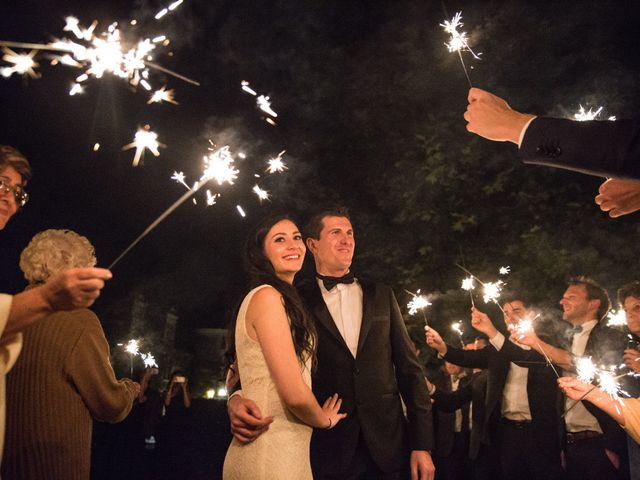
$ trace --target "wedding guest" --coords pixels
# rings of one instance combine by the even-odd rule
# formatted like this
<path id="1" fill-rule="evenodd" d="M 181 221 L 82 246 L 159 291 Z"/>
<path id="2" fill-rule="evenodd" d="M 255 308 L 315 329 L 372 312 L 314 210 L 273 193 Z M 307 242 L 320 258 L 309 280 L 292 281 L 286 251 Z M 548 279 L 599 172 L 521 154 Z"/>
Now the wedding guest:
<path id="1" fill-rule="evenodd" d="M 433 328 L 429 328 L 426 334 L 427 344 L 436 349 L 445 360 L 462 366 L 487 369 L 487 392 L 484 402 L 484 419 L 481 432 L 482 443 L 496 448 L 504 480 L 537 479 L 558 479 L 563 477 L 560 462 L 560 441 L 558 430 L 560 414 L 557 408 L 558 398 L 554 372 L 543 362 L 524 362 L 512 360 L 506 353 L 511 349 L 524 350 L 508 339 L 494 326 L 489 317 L 474 307 L 472 311 L 472 326 L 488 337 L 491 346 L 477 351 L 466 351 L 447 345 Z M 520 322 L 533 317 L 529 305 L 519 297 L 503 298 L 501 304 L 506 325 L 516 329 Z"/>
<path id="2" fill-rule="evenodd" d="M 302 266 L 306 250 L 299 228 L 289 219 L 282 216 L 265 220 L 250 236 L 245 247 L 245 261 L 251 281 L 251 289 L 244 299 L 236 317 L 234 354 L 242 386 L 242 394 L 252 401 L 257 410 L 274 419 L 272 424 L 257 437 L 247 444 L 243 435 L 236 435 L 233 439 L 224 462 L 223 479 L 312 479 L 309 453 L 312 427 L 328 430 L 335 429 L 346 414 L 340 413 L 341 401 L 336 394 L 330 394 L 321 408 L 311 390 L 311 373 L 316 361 L 317 337 L 316 330 L 293 283 L 295 276 Z"/>
<path id="3" fill-rule="evenodd" d="M 313 389 L 317 399 L 322 399 L 336 391 L 340 392 L 347 417 L 335 428 L 328 431 L 315 428 L 311 442 L 311 460 L 314 479 L 357 478 L 398 479 L 410 476 L 413 480 L 433 480 L 435 471 L 430 452 L 433 442 L 431 403 L 425 388 L 424 376 L 393 292 L 388 286 L 357 279 L 350 269 L 355 247 L 355 235 L 348 212 L 342 208 L 322 209 L 311 216 L 306 226 L 307 244 L 314 258 L 317 277 L 299 288 L 308 308 L 317 334 L 317 367 L 313 374 Z M 254 403 L 252 397 L 244 392 L 230 399 L 228 407 L 233 435 L 239 440 L 250 441 L 263 435 L 269 420 Z M 401 406 L 406 405 L 406 418 Z"/>
<path id="4" fill-rule="evenodd" d="M 520 332 L 515 337 L 519 343 L 530 346 L 532 357 L 527 356 L 527 360 L 544 362 L 548 357 L 551 362 L 562 367 L 567 375 L 575 375 L 575 359 L 581 357 L 589 357 L 595 365 L 618 365 L 622 363 L 623 351 L 626 345 L 626 335 L 619 330 L 606 326 L 605 317 L 610 308 L 610 301 L 607 292 L 592 279 L 583 276 L 571 278 L 560 302 L 563 310 L 563 320 L 570 323 L 573 327 L 568 333 L 570 340 L 568 345 L 563 348 L 552 345 L 537 336 L 534 331 Z M 566 462 L 567 477 L 571 480 L 588 479 L 597 480 L 625 478 L 627 465 L 626 437 L 623 431 L 606 413 L 590 404 L 581 401 L 575 402 L 567 397 L 564 403 L 564 451 Z"/>
<path id="5" fill-rule="evenodd" d="M 89 478 L 92 428 L 92 419 L 108 422 L 118 422 L 126 417 L 139 390 L 139 385 L 127 379 L 117 380 L 109 360 L 109 348 L 98 318 L 89 309 L 78 309 L 68 312 L 56 312 L 23 330 L 24 342 L 22 354 L 8 376 L 7 403 L 8 408 L 6 453 L 2 466 L 2 478 L 10 480 L 37 478 L 69 480 Z M 47 230 L 36 235 L 21 254 L 20 267 L 31 287 L 39 285 L 60 272 L 72 268 L 92 267 L 96 262 L 93 247 L 86 238 L 68 230 Z"/>
<path id="6" fill-rule="evenodd" d="M 5 426 L 5 377 L 16 361 L 22 346 L 22 337 L 19 332 L 34 322 L 42 319 L 55 311 L 68 310 L 90 306 L 99 295 L 105 280 L 111 279 L 111 274 L 108 270 L 95 268 L 80 268 L 65 271 L 53 276 L 44 284 L 13 296 L 0 293 L 0 462 L 2 458 Z M 19 151 L 10 146 L 0 145 L 0 230 L 4 229 L 12 216 L 27 203 L 29 197 L 24 188 L 32 174 L 29 162 Z"/>
<path id="7" fill-rule="evenodd" d="M 636 121 L 628 120 L 606 121 L 587 121 L 581 122 L 564 119 L 540 117 L 515 111 L 501 98 L 479 88 L 470 88 L 468 96 L 468 105 L 464 117 L 467 122 L 467 130 L 490 140 L 511 142 L 519 146 L 519 156 L 525 163 L 545 165 L 601 176 L 615 177 L 602 185 L 596 200 L 603 211 L 609 211 L 612 218 L 640 210 L 640 183 L 629 179 L 640 179 L 640 124 Z"/>

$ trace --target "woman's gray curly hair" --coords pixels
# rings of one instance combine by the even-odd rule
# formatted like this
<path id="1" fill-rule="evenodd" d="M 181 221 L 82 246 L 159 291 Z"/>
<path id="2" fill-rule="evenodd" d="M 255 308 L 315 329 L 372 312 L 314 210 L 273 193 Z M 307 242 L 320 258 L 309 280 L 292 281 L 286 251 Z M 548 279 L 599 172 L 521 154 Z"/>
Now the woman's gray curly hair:
<path id="1" fill-rule="evenodd" d="M 67 269 L 76 268 L 92 267 L 96 265 L 96 260 L 94 248 L 87 238 L 69 230 L 48 229 L 35 235 L 27 246 L 22 252 L 20 258 L 20 268 L 30 285 L 46 282 L 49 277 Z"/>

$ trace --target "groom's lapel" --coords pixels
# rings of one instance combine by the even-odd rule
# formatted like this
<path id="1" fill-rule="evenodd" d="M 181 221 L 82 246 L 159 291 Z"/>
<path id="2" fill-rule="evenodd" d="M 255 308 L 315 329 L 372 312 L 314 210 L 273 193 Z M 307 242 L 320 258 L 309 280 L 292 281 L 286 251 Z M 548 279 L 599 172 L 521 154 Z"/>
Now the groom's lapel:
<path id="1" fill-rule="evenodd" d="M 361 282 L 361 286 L 363 294 L 362 319 L 358 342 L 357 355 L 359 355 L 364 344 L 367 336 L 370 330 L 374 313 L 375 284 Z"/>
<path id="2" fill-rule="evenodd" d="M 328 330 L 333 337 L 348 350 L 348 348 L 333 319 L 322 296 L 319 285 L 314 281 L 315 285 L 311 285 L 310 292 L 311 299 L 310 306 L 313 314 L 320 326 Z"/>

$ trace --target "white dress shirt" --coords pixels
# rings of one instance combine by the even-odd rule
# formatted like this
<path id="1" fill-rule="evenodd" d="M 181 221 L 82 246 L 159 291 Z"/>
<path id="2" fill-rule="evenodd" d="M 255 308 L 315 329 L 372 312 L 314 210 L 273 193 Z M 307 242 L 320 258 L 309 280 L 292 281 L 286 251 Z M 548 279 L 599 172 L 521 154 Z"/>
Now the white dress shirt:
<path id="1" fill-rule="evenodd" d="M 339 283 L 329 291 L 324 286 L 322 281 L 317 279 L 324 300 L 332 317 L 338 329 L 354 358 L 356 357 L 359 338 L 362 321 L 363 307 L 363 297 L 362 288 L 357 280 L 350 284 Z"/>
<path id="2" fill-rule="evenodd" d="M 573 406 L 576 402 L 567 397 L 565 400 L 565 416 L 566 430 L 569 432 L 578 432 L 588 430 L 594 431 L 602 433 L 602 430 L 597 420 L 586 408 L 581 400 L 577 405 Z M 582 331 L 574 334 L 572 342 L 571 353 L 577 356 L 583 356 L 591 332 L 598 322 L 596 319 L 582 324 Z M 564 371 L 565 375 L 576 376 L 576 373 Z"/>
<path id="3" fill-rule="evenodd" d="M 532 419 L 528 398 L 527 386 L 528 378 L 528 368 L 520 367 L 511 361 L 502 396 L 501 411 L 502 417 L 516 421 L 527 421 Z M 490 341 L 496 350 L 500 351 L 504 344 L 505 338 L 503 334 L 499 332 Z M 520 349 L 530 350 L 528 346 L 516 344 Z"/>

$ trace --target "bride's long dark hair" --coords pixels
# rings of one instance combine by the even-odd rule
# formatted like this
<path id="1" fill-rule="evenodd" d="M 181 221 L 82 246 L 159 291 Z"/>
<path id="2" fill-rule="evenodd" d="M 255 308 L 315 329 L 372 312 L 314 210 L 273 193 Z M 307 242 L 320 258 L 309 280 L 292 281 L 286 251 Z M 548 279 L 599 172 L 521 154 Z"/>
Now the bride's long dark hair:
<path id="1" fill-rule="evenodd" d="M 247 239 L 244 250 L 244 263 L 245 269 L 250 278 L 249 285 L 249 290 L 266 283 L 276 289 L 283 297 L 285 310 L 290 322 L 290 327 L 296 354 L 299 360 L 304 363 L 307 359 L 311 359 L 314 367 L 316 359 L 316 332 L 315 327 L 304 306 L 303 302 L 294 286 L 282 280 L 277 276 L 273 266 L 264 254 L 264 244 L 266 235 L 274 225 L 283 220 L 289 220 L 295 223 L 288 215 L 280 215 L 266 218 L 254 229 Z M 225 353 L 225 357 L 227 364 L 235 362 L 235 327 L 237 319 L 237 311 L 231 322 L 227 337 L 227 349 Z"/>

